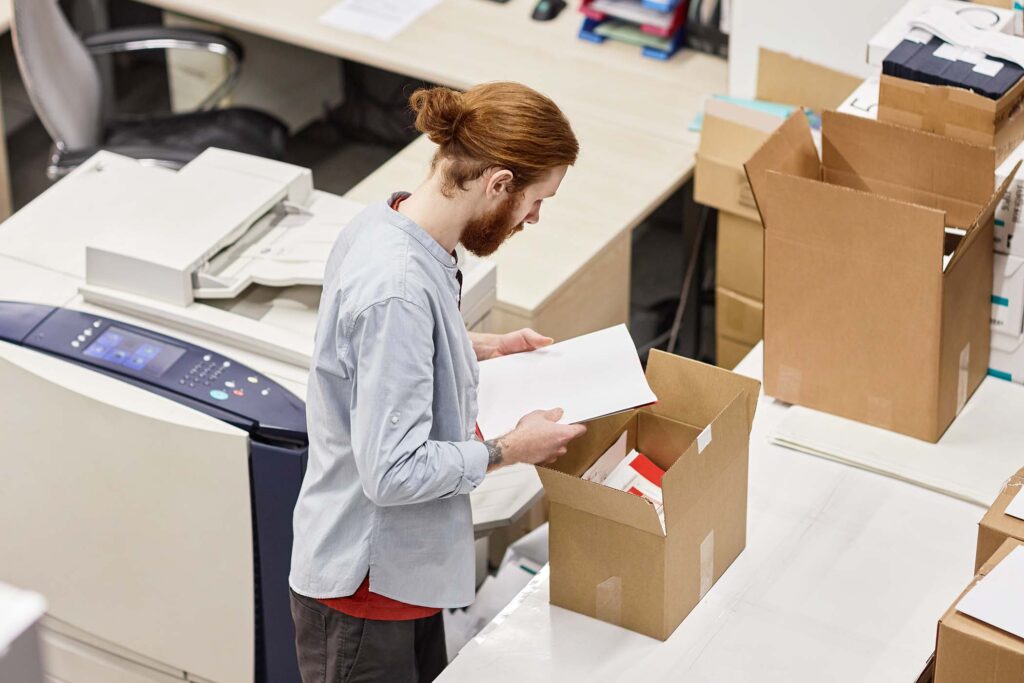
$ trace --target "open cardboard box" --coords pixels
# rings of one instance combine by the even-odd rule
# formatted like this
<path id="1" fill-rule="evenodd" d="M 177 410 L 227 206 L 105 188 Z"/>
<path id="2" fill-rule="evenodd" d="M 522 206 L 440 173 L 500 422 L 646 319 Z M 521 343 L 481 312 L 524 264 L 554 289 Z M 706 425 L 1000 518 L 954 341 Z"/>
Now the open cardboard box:
<path id="1" fill-rule="evenodd" d="M 654 405 L 588 422 L 588 432 L 569 446 L 569 452 L 551 466 L 537 468 L 550 502 L 550 532 L 551 603 L 664 641 L 745 548 L 749 435 L 760 386 L 758 382 L 722 369 L 654 350 L 649 357 L 646 376 L 659 401 Z M 662 480 L 666 526 L 664 532 L 654 505 L 640 497 L 579 478 L 624 432 L 628 433 L 627 450 L 636 448 L 667 472 Z"/>
<path id="2" fill-rule="evenodd" d="M 935 683 L 1020 683 L 1024 678 L 1024 639 L 966 615 L 957 611 L 957 606 L 967 593 L 1017 547 L 1023 544 L 1019 541 L 1008 538 L 982 566 L 972 582 L 940 619 L 937 634 Z"/>
<path id="3" fill-rule="evenodd" d="M 1006 513 L 1007 507 L 1024 489 L 1024 468 L 1007 481 L 1003 489 L 979 523 L 975 568 L 976 573 L 986 563 L 1007 539 L 1013 539 L 1024 543 L 1024 521 Z"/>
<path id="4" fill-rule="evenodd" d="M 985 376 L 989 358 L 992 263 L 993 211 L 1014 174 L 994 193 L 995 151 L 944 137 L 835 112 L 824 113 L 820 160 L 803 113 L 793 114 L 745 165 L 765 227 L 765 391 L 769 396 L 933 442 L 938 440 Z M 962 236 L 947 235 L 946 226 L 962 229 Z"/>

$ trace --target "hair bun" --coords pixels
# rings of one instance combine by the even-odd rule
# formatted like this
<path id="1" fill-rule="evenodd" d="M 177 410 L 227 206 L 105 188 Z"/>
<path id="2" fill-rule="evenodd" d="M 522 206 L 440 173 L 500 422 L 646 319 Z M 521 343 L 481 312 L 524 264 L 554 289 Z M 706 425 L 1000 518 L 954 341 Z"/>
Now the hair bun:
<path id="1" fill-rule="evenodd" d="M 409 101 L 412 110 L 416 113 L 415 128 L 428 136 L 430 140 L 436 144 L 443 146 L 451 142 L 455 137 L 465 112 L 462 93 L 443 87 L 437 87 L 429 89 L 420 89 L 414 92 Z"/>

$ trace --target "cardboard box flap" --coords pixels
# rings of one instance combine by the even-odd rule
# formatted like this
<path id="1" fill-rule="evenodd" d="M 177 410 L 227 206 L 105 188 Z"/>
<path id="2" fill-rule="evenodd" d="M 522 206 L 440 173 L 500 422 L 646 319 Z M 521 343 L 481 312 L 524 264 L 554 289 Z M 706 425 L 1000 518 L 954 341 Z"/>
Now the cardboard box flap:
<path id="1" fill-rule="evenodd" d="M 700 428 L 707 426 L 740 394 L 744 397 L 747 416 L 748 433 L 754 417 L 761 382 L 725 370 L 654 349 L 650 353 L 647 365 L 647 379 L 652 389 L 659 398 L 658 402 L 646 409 L 653 413 Z"/>
<path id="2" fill-rule="evenodd" d="M 806 107 L 818 112 L 837 107 L 861 84 L 861 78 L 783 53 L 761 47 L 759 51 L 756 98 L 760 99 Z"/>
<path id="3" fill-rule="evenodd" d="M 719 98 L 710 98 L 705 105 L 704 122 L 702 126 L 698 156 L 707 159 L 711 159 L 735 168 L 739 171 L 745 161 L 764 141 L 765 136 L 777 129 L 781 122 L 780 118 L 766 112 L 746 107 Z"/>
<path id="4" fill-rule="evenodd" d="M 554 463 L 538 468 L 540 470 L 546 468 L 566 474 L 573 477 L 581 477 L 593 464 L 599 456 L 612 446 L 621 433 L 625 431 L 636 417 L 637 411 L 632 410 L 624 413 L 613 414 L 586 422 L 587 431 L 570 444 L 567 454 L 559 458 Z"/>
<path id="5" fill-rule="evenodd" d="M 656 509 L 650 502 L 638 496 L 599 484 L 583 480 L 543 466 L 537 469 L 546 493 L 552 504 L 559 504 L 576 510 L 619 523 L 638 530 L 658 536 L 665 536 Z"/>
<path id="6" fill-rule="evenodd" d="M 799 176 L 808 179 L 819 180 L 821 176 L 821 166 L 809 123 L 804 112 L 797 110 L 786 120 L 744 165 L 765 230 L 771 230 L 771 207 L 765 185 L 768 173 L 772 171 Z"/>
<path id="7" fill-rule="evenodd" d="M 995 150 L 938 135 L 834 111 L 826 111 L 822 118 L 822 163 L 825 179 L 830 181 L 833 173 L 864 182 L 842 183 L 860 190 L 868 187 L 902 200 L 907 200 L 964 215 L 958 222 L 965 223 L 991 198 L 993 177 L 996 167 Z M 887 192 L 885 186 L 905 188 L 910 191 Z M 951 198 L 956 201 L 944 206 L 941 198 Z M 926 200 L 919 198 L 922 194 L 932 199 Z"/>
<path id="8" fill-rule="evenodd" d="M 985 225 L 988 221 L 993 220 L 995 211 L 1000 201 L 1014 180 L 1022 162 L 1018 161 L 1010 173 L 979 211 L 961 242 L 957 245 L 954 255 L 945 269 L 946 273 L 951 272 L 965 252 L 981 232 L 979 226 Z"/>

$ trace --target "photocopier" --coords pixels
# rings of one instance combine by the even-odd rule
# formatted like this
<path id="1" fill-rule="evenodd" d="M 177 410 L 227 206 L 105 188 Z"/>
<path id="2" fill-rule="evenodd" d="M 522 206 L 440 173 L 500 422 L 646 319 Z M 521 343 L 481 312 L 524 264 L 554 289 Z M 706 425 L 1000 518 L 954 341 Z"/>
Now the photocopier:
<path id="1" fill-rule="evenodd" d="M 41 593 L 49 605 L 41 627 L 48 676 L 62 683 L 193 681 L 197 683 L 298 683 L 287 588 L 291 540 L 291 512 L 305 466 L 307 439 L 303 401 L 326 259 L 337 235 L 362 207 L 341 197 L 315 190 L 308 169 L 212 148 L 177 172 L 101 151 L 0 226 L 0 581 Z M 463 312 L 470 329 L 484 327 L 495 298 L 494 264 L 460 254 L 464 278 Z"/>

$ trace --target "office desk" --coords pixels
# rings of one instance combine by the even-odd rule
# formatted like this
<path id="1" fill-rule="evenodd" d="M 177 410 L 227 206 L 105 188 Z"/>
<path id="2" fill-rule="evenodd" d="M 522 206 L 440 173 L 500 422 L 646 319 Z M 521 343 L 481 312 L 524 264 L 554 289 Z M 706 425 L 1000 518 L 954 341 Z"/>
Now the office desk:
<path id="1" fill-rule="evenodd" d="M 572 6 L 550 23 L 531 21 L 532 0 L 514 0 L 504 5 L 483 0 L 445 0 L 388 43 L 321 24 L 317 20 L 336 0 L 217 0 L 143 0 L 163 9 L 460 89 L 491 80 L 519 80 L 551 96 L 568 115 L 582 142 L 581 156 L 558 198 L 547 203 L 541 223 L 508 243 L 495 258 L 498 264 L 498 300 L 491 327 L 498 332 L 531 325 L 560 340 L 629 319 L 630 230 L 691 176 L 698 137 L 686 129 L 708 94 L 726 90 L 726 61 L 687 50 L 665 63 L 642 57 L 638 48 L 618 43 L 595 45 L 575 38 L 582 17 Z M 423 178 L 431 152 L 430 142 L 420 139 L 348 194 L 361 202 L 376 201 L 398 187 L 412 189 Z"/>
<path id="2" fill-rule="evenodd" d="M 584 114 L 622 127 L 644 131 L 664 139 L 695 142 L 686 129 L 706 94 L 726 89 L 727 66 L 724 60 L 688 51 L 664 62 L 641 57 L 639 48 L 611 42 L 599 46 L 575 38 L 583 17 L 572 5 L 551 22 L 536 22 L 529 18 L 534 0 L 512 0 L 506 4 L 479 0 L 445 0 L 388 43 L 318 23 L 318 18 L 338 0 L 143 0 L 146 4 L 432 82 L 463 89 L 493 79 L 521 81 L 552 97 L 570 115 Z"/>
<path id="3" fill-rule="evenodd" d="M 976 527 L 984 509 L 912 485 L 770 445 L 766 437 L 787 408 L 761 396 L 753 431 L 750 452 L 747 548 L 668 640 L 662 642 L 549 605 L 547 567 L 492 623 L 459 654 L 438 683 L 469 681 L 713 681 L 717 683 L 864 683 L 910 683 L 916 681 L 934 647 L 937 620 L 972 578 Z M 755 378 L 761 374 L 761 346 L 757 347 L 737 370 Z"/>

